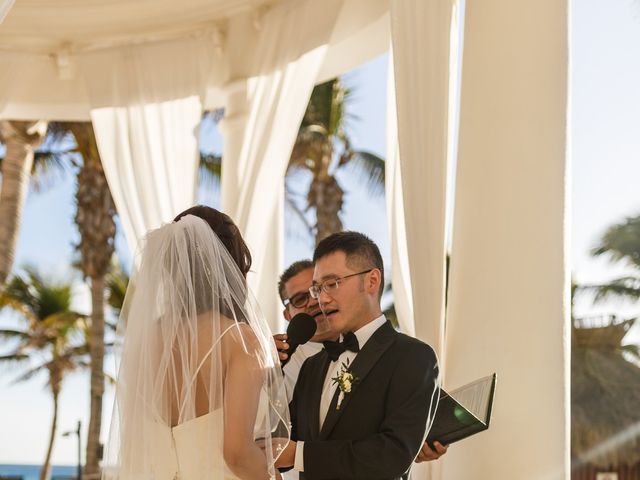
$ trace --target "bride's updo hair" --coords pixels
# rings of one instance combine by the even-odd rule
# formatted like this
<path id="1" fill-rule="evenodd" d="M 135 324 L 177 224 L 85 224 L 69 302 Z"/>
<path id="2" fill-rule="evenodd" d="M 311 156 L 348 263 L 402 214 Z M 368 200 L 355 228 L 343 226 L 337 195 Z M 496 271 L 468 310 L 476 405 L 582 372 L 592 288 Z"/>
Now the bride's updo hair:
<path id="1" fill-rule="evenodd" d="M 201 205 L 197 205 L 182 212 L 175 217 L 174 222 L 178 221 L 183 217 L 187 215 L 194 215 L 206 221 L 214 232 L 219 238 L 237 265 L 242 274 L 245 278 L 250 269 L 252 261 L 251 255 L 249 249 L 244 241 L 238 228 L 229 216 L 211 207 Z"/>

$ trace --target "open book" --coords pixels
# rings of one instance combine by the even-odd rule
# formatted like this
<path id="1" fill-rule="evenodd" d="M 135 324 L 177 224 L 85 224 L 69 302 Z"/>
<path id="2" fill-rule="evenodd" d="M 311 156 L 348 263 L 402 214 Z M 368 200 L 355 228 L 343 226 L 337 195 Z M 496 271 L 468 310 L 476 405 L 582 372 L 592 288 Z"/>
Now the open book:
<path id="1" fill-rule="evenodd" d="M 427 437 L 427 441 L 433 448 L 433 442 L 437 441 L 444 445 L 450 444 L 489 428 L 491 414 L 496 382 L 496 373 L 485 377 L 481 378 L 450 392 L 441 389 L 439 402 L 433 423 Z"/>

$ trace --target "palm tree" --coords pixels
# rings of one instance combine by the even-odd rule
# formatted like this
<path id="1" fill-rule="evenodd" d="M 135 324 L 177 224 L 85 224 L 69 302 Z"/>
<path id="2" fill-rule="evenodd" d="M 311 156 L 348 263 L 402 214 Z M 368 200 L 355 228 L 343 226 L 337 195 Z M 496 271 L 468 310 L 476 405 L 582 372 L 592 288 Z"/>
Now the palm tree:
<path id="1" fill-rule="evenodd" d="M 29 380 L 41 371 L 48 375 L 48 384 L 53 400 L 53 415 L 47 452 L 39 480 L 47 480 L 50 476 L 50 461 L 57 429 L 58 402 L 63 380 L 66 374 L 79 368 L 87 366 L 87 340 L 88 330 L 83 316 L 71 309 L 72 285 L 65 283 L 55 283 L 44 280 L 33 268 L 26 268 L 24 276 L 15 275 L 0 294 L 0 309 L 9 308 L 17 312 L 25 324 L 24 329 L 0 329 L 0 337 L 16 342 L 10 352 L 0 356 L 0 362 L 30 362 L 27 370 L 14 381 L 18 382 Z"/>
<path id="2" fill-rule="evenodd" d="M 94 132 L 90 122 L 70 122 L 63 125 L 75 136 L 77 151 L 82 155 L 83 163 L 77 177 L 76 205 L 77 209 L 75 220 L 80 233 L 80 241 L 77 248 L 80 253 L 80 267 L 85 279 L 90 279 L 91 297 L 91 361 L 90 414 L 86 452 L 85 475 L 99 475 L 100 439 L 104 380 L 105 284 L 105 277 L 110 268 L 112 256 L 115 249 L 115 208 L 100 159 Z"/>
<path id="3" fill-rule="evenodd" d="M 129 277 L 122 267 L 119 263 L 114 262 L 106 278 L 107 303 L 115 315 L 119 316 L 124 304 L 124 300 L 129 282 Z"/>
<path id="4" fill-rule="evenodd" d="M 305 224 L 314 236 L 316 244 L 321 240 L 331 234 L 342 230 L 340 215 L 342 210 L 344 191 L 335 176 L 336 170 L 351 164 L 364 177 L 372 194 L 381 194 L 384 190 L 384 160 L 369 152 L 357 151 L 352 148 L 348 132 L 348 123 L 351 118 L 348 109 L 352 91 L 343 85 L 339 78 L 315 86 L 301 124 L 289 163 L 287 173 L 288 180 L 295 171 L 306 171 L 311 173 L 312 179 L 304 202 L 295 201 L 287 184 L 287 203 Z M 305 212 L 315 210 L 315 223 L 307 222 Z"/>
<path id="5" fill-rule="evenodd" d="M 6 147 L 6 155 L 2 162 L 2 187 L 0 191 L 0 286 L 4 285 L 12 267 L 21 220 L 21 215 L 26 197 L 29 179 L 34 163 L 34 150 L 45 139 L 46 123 L 36 122 L 0 121 L 0 138 Z"/>
<path id="6" fill-rule="evenodd" d="M 634 301 L 640 300 L 640 216 L 626 218 L 622 223 L 612 225 L 606 230 L 599 243 L 592 251 L 592 255 L 597 256 L 608 255 L 610 260 L 614 263 L 624 263 L 636 270 L 634 273 L 613 279 L 605 284 L 583 286 L 579 288 L 595 291 L 595 300 L 600 301 L 612 296 L 624 298 Z"/>

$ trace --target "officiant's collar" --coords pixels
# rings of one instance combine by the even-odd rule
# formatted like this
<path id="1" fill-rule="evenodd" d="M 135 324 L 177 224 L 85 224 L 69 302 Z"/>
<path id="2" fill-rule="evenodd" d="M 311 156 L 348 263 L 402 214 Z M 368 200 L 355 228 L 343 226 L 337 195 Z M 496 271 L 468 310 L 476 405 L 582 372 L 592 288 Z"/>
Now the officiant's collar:
<path id="1" fill-rule="evenodd" d="M 359 329 L 357 331 L 353 332 L 358 340 L 358 344 L 361 350 L 365 344 L 375 332 L 379 328 L 386 323 L 386 318 L 384 314 L 383 314 L 378 317 L 372 321 L 368 323 Z M 340 341 L 344 340 L 343 339 L 343 335 L 340 336 Z"/>

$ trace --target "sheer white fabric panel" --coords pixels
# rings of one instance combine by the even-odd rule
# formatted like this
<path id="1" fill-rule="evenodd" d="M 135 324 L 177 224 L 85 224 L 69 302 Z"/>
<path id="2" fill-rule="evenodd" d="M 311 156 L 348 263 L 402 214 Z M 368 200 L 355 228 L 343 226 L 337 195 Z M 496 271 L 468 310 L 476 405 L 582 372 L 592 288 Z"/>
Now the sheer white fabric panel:
<path id="1" fill-rule="evenodd" d="M 136 106 L 94 109 L 91 114 L 103 166 L 124 230 L 129 247 L 133 252 L 140 238 L 149 230 L 172 220 L 176 214 L 193 205 L 195 201 L 197 171 L 199 158 L 196 131 L 202 112 L 199 97 Z"/>
<path id="2" fill-rule="evenodd" d="M 331 27 L 339 11 L 340 1 L 321 2 L 307 1 L 291 6 L 276 7 L 268 13 L 260 30 L 257 45 L 256 58 L 266 66 L 281 65 L 278 70 L 265 70 L 264 74 L 248 79 L 248 112 L 238 158 L 223 157 L 222 209 L 236 221 L 252 251 L 254 263 L 248 280 L 273 329 L 279 328 L 281 309 L 277 295 L 276 283 L 282 267 L 282 199 L 286 169 L 300 123 L 326 52 L 326 45 L 305 53 L 299 48 L 305 34 L 310 28 L 325 34 L 325 45 L 330 42 Z M 224 137 L 226 153 L 239 150 L 237 145 L 227 145 L 228 140 L 239 142 L 239 138 Z M 326 22 L 325 28 L 318 28 L 318 21 Z M 327 11 L 336 13 L 332 18 L 327 16 Z"/>
<path id="3" fill-rule="evenodd" d="M 397 125 L 402 188 L 395 187 L 390 198 L 392 212 L 404 210 L 406 234 L 404 239 L 400 230 L 392 240 L 392 257 L 397 258 L 406 254 L 410 260 L 409 278 L 404 278 L 402 283 L 410 283 L 411 289 L 400 290 L 399 295 L 413 293 L 411 300 L 415 336 L 429 343 L 443 361 L 444 335 L 445 238 L 449 93 L 450 34 L 453 4 L 449 1 L 393 0 L 391 4 L 391 30 L 397 106 Z"/>
<path id="4" fill-rule="evenodd" d="M 385 187 L 391 251 L 391 278 L 395 308 L 401 330 L 408 335 L 415 336 L 415 326 L 413 314 L 413 297 L 411 289 L 409 260 L 407 250 L 404 205 L 402 193 L 402 181 L 401 166 L 399 158 L 395 85 L 392 54 L 389 59 L 387 98 L 387 156 L 385 164 Z"/>
<path id="5" fill-rule="evenodd" d="M 197 128 L 202 115 L 201 98 L 209 71 L 209 65 L 206 44 L 197 40 L 186 40 L 180 44 L 175 42 L 143 45 L 122 50 L 97 52 L 82 59 L 80 68 L 86 79 L 92 105 L 91 116 L 104 169 L 130 248 L 133 252 L 138 241 L 147 231 L 173 219 L 176 214 L 195 203 L 198 159 Z M 102 62 L 110 62 L 114 67 L 107 77 L 98 76 Z M 153 70 L 163 67 L 166 73 L 162 75 L 155 75 Z"/>
<path id="6" fill-rule="evenodd" d="M 567 135 L 568 4 L 563 0 L 543 0 L 526 5 L 508 0 L 493 0 L 467 3 L 465 15 L 465 44 L 461 99 L 460 138 L 447 331 L 447 382 L 452 388 L 497 371 L 498 383 L 491 429 L 455 445 L 445 457 L 445 479 L 477 478 L 501 480 L 569 478 L 568 407 L 569 403 L 568 360 L 569 271 L 567 267 L 568 186 Z"/>
<path id="7" fill-rule="evenodd" d="M 6 16 L 9 12 L 13 5 L 15 0 L 0 0 L 0 24 L 3 22 Z"/>

